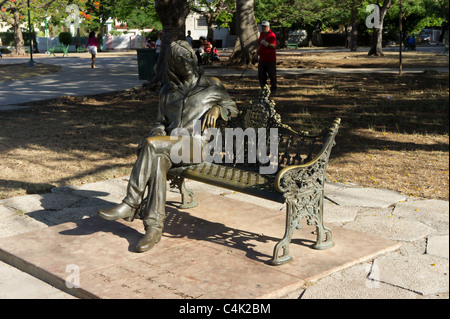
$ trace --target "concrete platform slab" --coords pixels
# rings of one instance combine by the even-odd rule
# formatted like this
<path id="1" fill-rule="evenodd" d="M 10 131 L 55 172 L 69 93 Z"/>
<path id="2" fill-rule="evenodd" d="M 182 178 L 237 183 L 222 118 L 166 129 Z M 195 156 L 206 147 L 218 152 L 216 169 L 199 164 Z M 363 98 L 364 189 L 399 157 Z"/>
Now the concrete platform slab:
<path id="1" fill-rule="evenodd" d="M 314 240 L 313 227 L 308 226 L 295 233 L 290 249 L 293 262 L 276 268 L 267 264 L 272 255 L 273 247 L 284 234 L 284 212 L 208 193 L 197 193 L 199 206 L 189 210 L 178 210 L 175 202 L 167 202 L 167 215 L 162 241 L 148 253 L 140 254 L 133 250 L 144 232 L 142 222 L 108 221 L 93 217 L 66 223 L 27 233 L 0 239 L 0 259 L 74 296 L 85 298 L 155 298 L 186 299 L 192 298 L 231 299 L 275 298 L 299 289 L 305 282 L 321 278 L 334 272 L 371 259 L 383 253 L 398 249 L 400 244 L 389 240 L 338 227 L 332 228 L 335 247 L 325 250 L 316 250 L 309 248 Z"/>

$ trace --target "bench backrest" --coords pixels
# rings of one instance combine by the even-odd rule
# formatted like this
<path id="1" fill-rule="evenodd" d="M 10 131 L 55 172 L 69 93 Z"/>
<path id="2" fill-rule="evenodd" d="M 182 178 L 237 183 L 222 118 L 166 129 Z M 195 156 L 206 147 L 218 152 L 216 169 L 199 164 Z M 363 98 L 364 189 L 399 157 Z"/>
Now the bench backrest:
<path id="1" fill-rule="evenodd" d="M 264 137 L 257 133 L 257 139 L 245 139 L 243 147 L 244 159 L 242 164 L 242 158 L 236 159 L 237 149 L 234 154 L 233 167 L 241 167 L 248 170 L 261 172 L 260 168 L 269 165 L 269 163 L 264 164 L 259 161 L 255 161 L 248 157 L 249 151 L 256 149 L 257 153 L 264 151 L 267 153 L 261 155 L 269 155 L 271 148 L 269 143 L 274 142 L 274 137 L 270 135 L 270 129 L 274 128 L 278 129 L 277 153 L 278 155 L 277 162 L 272 159 L 273 170 L 269 170 L 271 175 L 276 175 L 279 171 L 288 166 L 304 164 L 313 160 L 328 150 L 326 161 L 328 161 L 329 152 L 334 144 L 334 139 L 340 123 L 338 118 L 328 127 L 318 134 L 312 135 L 307 132 L 298 132 L 282 122 L 281 117 L 276 111 L 274 100 L 269 100 L 270 92 L 268 85 L 260 91 L 258 97 L 250 102 L 244 109 L 240 110 L 240 115 L 227 123 L 227 128 L 240 128 L 243 130 L 250 128 L 257 132 L 264 127 L 266 133 Z M 258 143 L 265 143 L 265 150 L 259 147 Z M 224 146 L 224 162 L 230 162 L 230 159 L 225 161 L 225 144 Z M 222 126 L 222 135 L 226 135 Z M 257 141 L 265 137 L 265 141 Z"/>

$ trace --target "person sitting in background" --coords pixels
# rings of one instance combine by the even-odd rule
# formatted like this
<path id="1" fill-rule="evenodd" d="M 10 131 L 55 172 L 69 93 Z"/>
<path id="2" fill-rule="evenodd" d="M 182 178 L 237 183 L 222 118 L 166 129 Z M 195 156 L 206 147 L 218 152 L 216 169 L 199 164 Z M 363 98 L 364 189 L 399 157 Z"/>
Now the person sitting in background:
<path id="1" fill-rule="evenodd" d="M 206 38 L 202 36 L 199 38 L 200 44 L 199 49 L 195 51 L 196 56 L 198 61 L 198 65 L 201 65 L 202 63 L 202 57 L 205 52 L 205 46 Z"/>
<path id="2" fill-rule="evenodd" d="M 210 41 L 206 41 L 205 48 L 205 53 L 209 54 L 205 57 L 207 59 L 207 63 L 208 62 L 220 61 L 219 54 L 217 50 L 213 40 L 211 39 L 208 40 Z"/>

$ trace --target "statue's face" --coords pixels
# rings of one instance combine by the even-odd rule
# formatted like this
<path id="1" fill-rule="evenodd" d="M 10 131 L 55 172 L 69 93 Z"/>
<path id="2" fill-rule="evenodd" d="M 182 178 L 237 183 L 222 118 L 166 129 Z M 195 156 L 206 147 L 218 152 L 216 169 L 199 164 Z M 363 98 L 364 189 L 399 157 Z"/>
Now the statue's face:
<path id="1" fill-rule="evenodd" d="M 195 67 L 194 59 L 193 58 L 191 52 L 183 49 L 176 54 L 174 64 L 174 69 L 177 75 L 184 79 L 188 78 L 194 75 Z"/>

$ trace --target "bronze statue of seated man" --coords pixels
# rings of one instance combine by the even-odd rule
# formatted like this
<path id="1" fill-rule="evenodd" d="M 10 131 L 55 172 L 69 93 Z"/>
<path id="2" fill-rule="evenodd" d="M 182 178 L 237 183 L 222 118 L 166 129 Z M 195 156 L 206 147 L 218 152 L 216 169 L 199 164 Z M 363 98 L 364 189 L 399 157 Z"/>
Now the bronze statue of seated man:
<path id="1" fill-rule="evenodd" d="M 149 135 L 141 144 L 138 149 L 138 157 L 133 167 L 128 184 L 126 196 L 121 204 L 111 208 L 100 210 L 97 215 L 108 220 L 129 219 L 133 217 L 141 204 L 147 187 L 148 189 L 148 198 L 142 218 L 144 223 L 146 233 L 136 246 L 136 252 L 143 252 L 147 251 L 160 241 L 165 217 L 166 188 L 167 184 L 166 177 L 168 171 L 174 165 L 181 165 L 173 163 L 170 156 L 171 148 L 180 141 L 170 136 L 174 129 L 186 129 L 190 134 L 190 143 L 203 147 L 209 142 L 202 137 L 194 135 L 194 125 L 200 120 L 202 124 L 202 130 L 211 127 L 215 127 L 217 119 L 221 118 L 226 121 L 238 114 L 235 102 L 230 97 L 222 83 L 216 78 L 203 76 L 199 71 L 197 58 L 195 53 L 186 41 L 175 41 L 170 44 L 165 55 L 165 80 L 161 89 L 160 96 L 158 118 Z"/>

